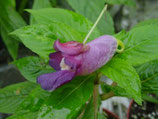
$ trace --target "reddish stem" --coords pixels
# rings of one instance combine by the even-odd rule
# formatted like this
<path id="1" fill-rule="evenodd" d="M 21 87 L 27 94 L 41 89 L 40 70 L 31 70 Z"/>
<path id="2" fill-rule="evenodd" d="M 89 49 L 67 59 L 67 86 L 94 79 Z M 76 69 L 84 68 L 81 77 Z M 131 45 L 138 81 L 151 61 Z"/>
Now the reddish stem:
<path id="1" fill-rule="evenodd" d="M 132 105 L 134 101 L 133 99 L 130 103 L 127 113 L 127 119 L 129 119 L 130 112 Z"/>

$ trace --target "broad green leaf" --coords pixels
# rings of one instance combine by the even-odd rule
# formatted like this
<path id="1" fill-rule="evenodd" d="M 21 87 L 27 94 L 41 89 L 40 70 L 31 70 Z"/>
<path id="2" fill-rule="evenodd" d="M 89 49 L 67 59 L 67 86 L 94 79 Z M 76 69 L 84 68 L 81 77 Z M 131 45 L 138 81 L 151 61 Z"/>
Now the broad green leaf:
<path id="1" fill-rule="evenodd" d="M 50 93 L 50 92 L 44 90 L 39 87 L 38 87 L 33 90 L 32 91 L 27 98 L 26 97 L 24 101 L 23 99 L 23 101 L 19 106 L 16 111 L 16 113 L 12 116 L 7 119 L 27 119 L 29 116 L 29 119 L 36 119 L 38 114 L 38 112 L 42 104 L 44 103 L 45 99 L 49 97 Z"/>
<path id="2" fill-rule="evenodd" d="M 148 19 L 150 20 L 146 20 L 139 23 L 134 26 L 134 28 L 141 27 L 139 26 L 152 25 L 156 25 L 158 28 L 158 19 Z"/>
<path id="3" fill-rule="evenodd" d="M 43 57 L 48 58 L 49 54 L 53 52 L 53 45 L 55 40 L 60 39 L 60 41 L 64 42 L 71 41 L 77 41 L 82 42 L 83 38 L 82 34 L 79 33 L 70 27 L 62 23 L 56 22 L 52 22 L 52 23 L 40 25 L 38 24 L 30 26 L 27 26 L 17 30 L 12 33 L 13 34 L 19 37 L 23 44 L 34 52 Z"/>
<path id="4" fill-rule="evenodd" d="M 139 67 L 136 68 L 141 80 L 142 80 L 142 90 L 145 92 L 153 93 L 158 91 L 158 60 L 155 60 L 151 61 L 139 66 Z"/>
<path id="5" fill-rule="evenodd" d="M 85 37 L 87 33 L 88 33 L 92 26 L 92 23 L 86 19 L 86 18 L 81 15 L 78 14 L 71 11 L 66 10 L 57 8 L 44 8 L 46 9 L 34 10 L 26 10 L 32 14 L 36 21 L 37 22 L 40 24 L 47 24 L 51 23 L 55 21 L 56 22 L 61 22 L 69 26 L 70 26 L 77 31 L 81 32 L 83 35 Z M 92 40 L 97 37 L 101 35 L 100 34 L 98 30 L 96 28 L 91 35 L 89 39 Z"/>
<path id="6" fill-rule="evenodd" d="M 32 9 L 38 9 L 47 8 L 51 8 L 51 4 L 49 0 L 34 0 L 33 7 Z M 30 18 L 30 24 L 34 24 L 37 23 L 33 17 L 32 15 Z"/>
<path id="7" fill-rule="evenodd" d="M 37 77 L 42 74 L 46 73 L 50 73 L 54 71 L 52 68 L 47 65 L 49 63 L 47 63 L 43 60 L 37 57 L 29 56 L 31 57 L 28 57 L 22 58 L 13 62 L 14 66 L 15 64 L 16 66 L 24 77 L 29 81 L 34 82 L 36 82 Z"/>
<path id="8" fill-rule="evenodd" d="M 23 100 L 25 100 L 27 96 L 28 96 L 32 89 L 34 89 L 36 86 L 36 84 L 29 82 L 21 82 L 23 83 L 14 84 L 6 87 L 2 89 L 0 89 L 0 112 L 3 113 L 14 113 L 15 111 Z"/>
<path id="9" fill-rule="evenodd" d="M 158 58 L 158 27 L 155 25 L 148 25 L 139 27 L 133 29 L 127 33 L 125 38 L 124 39 L 120 39 L 125 43 L 125 51 L 117 56 L 125 60 L 126 60 L 133 65 L 136 66 L 144 63 L 155 59 Z"/>
<path id="10" fill-rule="evenodd" d="M 134 0 L 105 0 L 106 3 L 114 5 L 117 4 L 122 4 L 132 6 L 136 6 L 136 4 Z"/>
<path id="11" fill-rule="evenodd" d="M 93 84 L 95 76 L 93 75 L 89 75 L 91 76 L 87 76 L 77 77 L 70 82 L 55 90 L 48 99 L 49 100 L 46 100 L 44 105 L 41 108 L 38 115 L 38 119 L 70 119 L 76 117 L 81 108 L 92 95 L 93 89 Z"/>
<path id="12" fill-rule="evenodd" d="M 125 89 L 127 93 L 129 93 L 134 100 L 138 103 L 141 104 L 141 83 L 139 79 L 139 77 L 135 69 L 127 62 L 121 59 L 117 58 L 113 58 L 110 62 L 101 68 L 100 71 L 109 78 L 118 84 L 121 88 Z"/>
<path id="13" fill-rule="evenodd" d="M 17 55 L 18 47 L 18 41 L 15 41 L 19 39 L 15 38 L 14 38 L 8 35 L 11 32 L 16 29 L 21 27 L 25 25 L 25 23 L 21 16 L 15 11 L 15 1 L 13 0 L 1 0 L 0 3 L 0 20 L 1 32 L 2 38 L 5 44 L 6 45 L 9 52 L 13 59 L 16 59 Z"/>
<path id="14" fill-rule="evenodd" d="M 39 111 L 40 107 L 41 107 L 45 100 L 45 99 L 49 97 L 51 93 L 40 88 L 42 87 L 39 86 L 37 87 L 33 90 L 32 91 L 26 99 L 22 102 L 17 110 L 17 112 L 32 112 Z"/>
<path id="15" fill-rule="evenodd" d="M 104 6 L 105 2 L 104 0 L 90 0 L 92 1 L 86 0 L 67 0 L 68 2 L 75 11 L 83 15 L 94 23 L 98 17 Z M 109 12 L 106 12 L 104 16 L 102 17 L 97 26 L 99 30 L 102 34 L 114 34 L 114 25 L 111 15 L 110 16 Z"/>

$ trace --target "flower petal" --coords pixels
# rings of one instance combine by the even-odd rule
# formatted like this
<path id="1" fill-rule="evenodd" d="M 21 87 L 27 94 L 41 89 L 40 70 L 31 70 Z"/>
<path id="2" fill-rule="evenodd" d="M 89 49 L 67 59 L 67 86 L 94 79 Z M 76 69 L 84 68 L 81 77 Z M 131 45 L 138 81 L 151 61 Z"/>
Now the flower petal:
<path id="1" fill-rule="evenodd" d="M 81 65 L 81 60 L 79 59 L 75 59 L 75 56 L 68 56 L 66 57 L 65 58 L 65 64 L 66 64 L 71 67 L 71 70 L 75 71 L 73 72 L 78 72 L 78 70 Z"/>
<path id="2" fill-rule="evenodd" d="M 43 89 L 47 90 L 52 91 L 64 84 L 69 82 L 70 81 L 71 81 L 75 74 L 74 72 L 67 70 L 62 70 L 64 71 L 59 71 L 51 73 L 40 75 L 37 79 L 37 83 L 39 83 Z"/>
<path id="3" fill-rule="evenodd" d="M 57 39 L 54 44 L 54 49 L 57 51 L 59 51 L 65 54 L 70 55 L 76 55 L 84 51 L 85 50 L 84 45 L 75 41 L 71 41 L 64 43 L 60 43 L 59 39 L 58 41 Z"/>
<path id="4" fill-rule="evenodd" d="M 61 69 L 60 67 L 60 63 L 63 57 L 61 52 L 54 52 L 56 53 L 51 53 L 49 56 L 50 58 L 49 62 L 50 66 L 51 66 L 57 71 Z"/>
<path id="5" fill-rule="evenodd" d="M 114 37 L 106 35 L 105 35 L 103 36 L 102 36 L 88 43 L 87 45 L 91 47 L 90 48 L 86 53 L 85 51 L 82 55 L 81 53 L 82 56 L 82 62 L 81 71 L 76 75 L 85 75 L 89 74 L 93 72 L 99 68 L 104 65 L 111 59 L 115 52 L 117 48 L 117 41 Z M 81 57 L 81 56 L 75 56 L 77 57 Z"/>

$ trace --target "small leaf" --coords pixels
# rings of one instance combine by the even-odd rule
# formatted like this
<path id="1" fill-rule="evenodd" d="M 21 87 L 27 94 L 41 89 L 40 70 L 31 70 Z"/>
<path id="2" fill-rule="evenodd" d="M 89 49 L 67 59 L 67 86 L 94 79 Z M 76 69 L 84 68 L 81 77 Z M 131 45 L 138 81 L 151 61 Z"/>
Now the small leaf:
<path id="1" fill-rule="evenodd" d="M 153 103 L 158 104 L 158 101 L 156 96 L 154 95 L 155 96 L 143 94 L 142 96 L 143 100 Z"/>
<path id="2" fill-rule="evenodd" d="M 117 58 L 113 58 L 110 62 L 101 68 L 100 71 L 109 78 L 115 82 L 122 88 L 126 90 L 126 92 L 130 94 L 133 99 L 134 97 L 134 99 L 137 103 L 141 104 L 141 83 L 139 79 L 139 77 L 135 69 L 127 62 L 121 59 Z"/>
<path id="3" fill-rule="evenodd" d="M 142 80 L 142 88 L 143 92 L 154 93 L 155 91 L 155 94 L 158 90 L 158 60 L 154 60 L 152 61 L 151 61 L 139 66 L 136 68 L 141 80 Z"/>
<path id="4" fill-rule="evenodd" d="M 42 74 L 47 73 L 53 72 L 53 69 L 47 65 L 48 64 L 41 59 L 37 57 L 29 56 L 31 57 L 28 57 L 22 58 L 13 62 L 13 65 L 14 63 L 24 77 L 29 81 L 36 82 L 37 77 Z"/>
<path id="5" fill-rule="evenodd" d="M 125 89 L 118 86 L 111 86 L 106 84 L 102 84 L 101 87 L 103 92 L 105 93 L 109 93 L 111 90 L 113 92 L 115 96 L 119 96 L 124 97 L 132 98 L 130 94 L 128 92 L 127 93 Z"/>
<path id="6" fill-rule="evenodd" d="M 99 0 L 99 3 L 98 0 L 91 0 L 91 2 L 88 1 L 90 0 L 79 0 L 81 1 L 75 0 L 67 0 L 68 2 L 75 11 L 83 15 L 94 23 L 98 17 L 104 6 L 105 2 L 104 0 Z M 99 30 L 102 34 L 102 35 L 105 34 L 114 34 L 114 24 L 111 16 L 109 12 L 106 12 L 103 16 L 99 22 L 97 26 Z"/>
<path id="7" fill-rule="evenodd" d="M 40 56 L 46 58 L 48 58 L 49 54 L 53 52 L 53 45 L 55 40 L 60 39 L 60 41 L 64 42 L 69 41 L 78 41 L 82 42 L 83 38 L 82 34 L 79 33 L 70 27 L 62 23 L 56 22 L 52 22 L 52 23 L 40 25 L 38 24 L 30 26 L 27 26 L 17 30 L 12 33 L 13 34 L 19 37 L 25 46 L 32 50 L 32 51 L 36 53 Z"/>
<path id="8" fill-rule="evenodd" d="M 70 119 L 77 116 L 78 114 L 78 113 L 82 107 L 90 97 L 91 95 L 92 97 L 93 87 L 93 82 L 95 77 L 94 75 L 90 75 L 92 76 L 77 77 L 70 82 L 55 90 L 48 99 L 49 100 L 46 100 L 44 105 L 42 106 L 40 111 L 38 115 L 38 119 Z"/>
<path id="9" fill-rule="evenodd" d="M 32 89 L 34 89 L 37 85 L 33 83 L 29 82 L 21 82 L 23 83 L 14 84 L 6 87 L 2 89 L 0 89 L 0 112 L 3 113 L 14 113 L 15 111 L 23 100 L 26 99 L 27 95 L 28 96 Z"/>

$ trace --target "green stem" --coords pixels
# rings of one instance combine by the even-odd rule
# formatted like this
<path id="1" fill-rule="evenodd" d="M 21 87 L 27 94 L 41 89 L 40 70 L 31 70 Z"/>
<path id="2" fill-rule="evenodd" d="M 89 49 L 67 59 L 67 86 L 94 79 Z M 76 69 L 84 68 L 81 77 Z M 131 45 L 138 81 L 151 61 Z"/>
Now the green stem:
<path id="1" fill-rule="evenodd" d="M 114 94 L 111 90 L 111 92 L 104 94 L 101 95 L 101 100 L 105 100 L 110 98 L 114 96 Z"/>
<path id="2" fill-rule="evenodd" d="M 117 39 L 117 46 L 120 47 L 118 46 L 122 47 L 119 49 L 118 47 L 116 51 L 118 53 L 122 53 L 124 51 L 125 47 L 124 43 L 120 40 Z"/>
<path id="3" fill-rule="evenodd" d="M 91 34 L 98 23 L 106 10 L 107 10 L 107 5 L 105 5 L 105 6 L 101 12 L 99 16 L 94 24 L 85 38 L 83 42 L 83 44 L 86 44 L 86 42 Z"/>
<path id="4" fill-rule="evenodd" d="M 87 105 L 85 103 L 85 106 L 82 111 L 76 119 L 82 119 L 83 116 L 85 112 L 85 109 Z"/>
<path id="5" fill-rule="evenodd" d="M 110 98 L 116 95 L 111 91 L 108 93 L 102 94 L 101 96 L 101 100 L 105 100 Z M 117 86 L 117 84 L 118 83 L 114 82 L 110 85 L 114 87 L 115 86 Z"/>
<path id="6" fill-rule="evenodd" d="M 97 119 L 98 113 L 98 91 L 99 85 L 97 84 L 94 85 L 93 95 L 93 99 L 94 111 L 94 119 Z"/>

